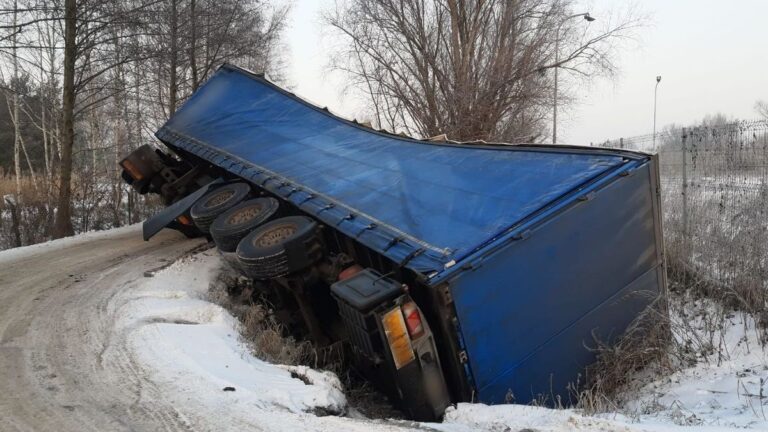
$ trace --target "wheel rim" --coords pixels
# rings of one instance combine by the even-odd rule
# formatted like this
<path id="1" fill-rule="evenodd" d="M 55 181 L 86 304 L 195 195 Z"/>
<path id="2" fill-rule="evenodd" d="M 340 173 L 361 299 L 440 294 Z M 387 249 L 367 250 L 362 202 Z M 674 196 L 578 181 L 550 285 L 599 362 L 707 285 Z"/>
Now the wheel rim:
<path id="1" fill-rule="evenodd" d="M 242 208 L 234 212 L 227 220 L 227 224 L 232 225 L 238 225 L 247 222 L 256 218 L 262 211 L 262 206 L 258 204 L 254 204 Z"/>
<path id="2" fill-rule="evenodd" d="M 205 207 L 213 207 L 221 204 L 225 202 L 234 196 L 235 192 L 230 190 L 226 190 L 214 195 L 205 203 Z"/>
<path id="3" fill-rule="evenodd" d="M 286 239 L 294 235 L 297 231 L 296 225 L 292 224 L 281 224 L 276 226 L 275 226 L 255 237 L 252 242 L 254 246 L 262 248 L 274 246 L 280 244 Z"/>

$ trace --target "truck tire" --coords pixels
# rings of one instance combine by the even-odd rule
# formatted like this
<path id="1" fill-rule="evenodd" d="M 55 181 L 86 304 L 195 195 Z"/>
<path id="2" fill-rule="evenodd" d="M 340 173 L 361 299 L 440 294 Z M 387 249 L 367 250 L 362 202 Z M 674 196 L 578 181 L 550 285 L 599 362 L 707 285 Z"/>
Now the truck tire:
<path id="1" fill-rule="evenodd" d="M 204 233 L 209 233 L 210 226 L 219 215 L 238 204 L 247 197 L 251 190 L 249 185 L 245 183 L 234 183 L 221 186 L 203 196 L 190 208 L 190 215 L 195 225 Z"/>
<path id="2" fill-rule="evenodd" d="M 238 245 L 236 254 L 241 268 L 247 276 L 260 280 L 270 279 L 283 276 L 306 269 L 322 258 L 324 252 L 319 236 L 317 223 L 308 217 L 300 216 L 290 216 L 273 220 L 257 228 L 242 239 Z"/>
<path id="3" fill-rule="evenodd" d="M 210 226 L 210 233 L 218 248 L 223 252 L 235 252 L 241 239 L 257 227 L 272 219 L 278 211 L 279 207 L 279 202 L 273 198 L 257 198 L 242 202 L 219 215 Z"/>

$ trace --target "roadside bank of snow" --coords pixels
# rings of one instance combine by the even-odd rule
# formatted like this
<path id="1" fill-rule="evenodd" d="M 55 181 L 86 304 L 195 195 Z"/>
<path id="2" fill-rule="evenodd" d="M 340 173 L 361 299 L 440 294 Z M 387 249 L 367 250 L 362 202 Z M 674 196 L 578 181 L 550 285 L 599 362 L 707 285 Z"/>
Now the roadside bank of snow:
<path id="1" fill-rule="evenodd" d="M 99 231 L 91 231 L 73 236 L 16 248 L 8 249 L 0 251 L 0 265 L 6 262 L 14 260 L 22 259 L 40 252 L 44 250 L 47 251 L 59 250 L 76 245 L 102 239 L 111 239 L 116 236 L 134 231 L 140 231 L 141 227 L 141 223 L 137 223 L 131 225 Z"/>
<path id="2" fill-rule="evenodd" d="M 586 416 L 575 410 L 555 410 L 531 406 L 463 404 L 448 409 L 444 423 L 437 424 L 365 419 L 314 414 L 346 413 L 346 400 L 338 380 L 333 374 L 304 367 L 274 365 L 255 358 L 239 339 L 239 323 L 226 310 L 205 300 L 209 285 L 220 269 L 221 262 L 217 253 L 212 250 L 185 258 L 124 290 L 110 302 L 117 317 L 115 336 L 124 338 L 158 396 L 171 400 L 185 413 L 218 419 L 221 431 L 252 427 L 261 430 L 346 430 L 363 432 L 393 430 L 434 430 L 446 432 L 461 432 L 473 430 L 500 431 L 532 430 L 557 432 L 575 430 L 632 431 L 669 431 L 692 430 L 724 431 L 739 428 L 768 429 L 762 409 L 759 386 L 767 379 L 764 355 L 754 336 L 754 323 L 734 316 L 722 342 L 730 354 L 728 361 L 701 363 L 669 377 L 643 385 L 622 413 Z"/>
<path id="3" fill-rule="evenodd" d="M 685 334 L 676 333 L 675 337 L 682 342 L 688 339 L 692 345 L 708 347 L 710 354 L 700 356 L 696 364 L 664 377 L 655 379 L 640 388 L 637 395 L 627 403 L 626 410 L 643 423 L 670 423 L 686 426 L 716 426 L 768 430 L 768 359 L 753 318 L 745 313 L 722 311 L 712 300 L 698 299 L 678 306 L 672 310 L 673 320 L 686 321 L 685 325 L 677 326 L 686 329 Z M 722 314 L 722 320 L 711 318 Z M 698 351 L 702 348 L 691 348 Z"/>
<path id="4" fill-rule="evenodd" d="M 224 406 L 237 406 L 245 411 L 256 408 L 297 413 L 321 409 L 328 412 L 342 413 L 347 405 L 338 378 L 328 373 L 313 371 L 304 371 L 308 384 L 296 377 L 294 368 L 266 363 L 252 356 L 238 339 L 238 322 L 222 308 L 204 300 L 210 281 L 219 269 L 220 263 L 214 252 L 205 252 L 176 263 L 146 279 L 140 287 L 125 291 L 112 302 L 117 308 L 116 332 L 124 334 L 139 363 L 146 367 L 152 381 L 161 388 L 173 388 L 176 394 L 201 400 L 212 409 L 217 410 Z"/>

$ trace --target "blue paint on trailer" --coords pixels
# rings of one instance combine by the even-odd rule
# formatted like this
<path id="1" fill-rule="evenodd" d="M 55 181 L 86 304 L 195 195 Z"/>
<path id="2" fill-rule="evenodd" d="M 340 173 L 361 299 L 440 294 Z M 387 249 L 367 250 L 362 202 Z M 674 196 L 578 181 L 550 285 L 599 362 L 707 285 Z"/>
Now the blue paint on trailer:
<path id="1" fill-rule="evenodd" d="M 592 179 L 623 166 L 626 157 L 606 152 L 552 151 L 533 147 L 454 145 L 419 141 L 373 131 L 343 120 L 287 94 L 264 80 L 230 67 L 223 67 L 157 132 L 160 139 L 201 156 L 224 168 L 246 176 L 283 195 L 290 191 L 293 202 L 303 202 L 307 210 L 329 224 L 398 262 L 419 250 L 424 250 L 407 265 L 420 272 L 442 271 L 447 263 L 458 259 L 483 246 L 486 241 L 552 201 L 570 193 Z M 401 239 L 398 247 L 385 249 L 394 239 Z M 372 225 L 376 226 L 363 236 L 364 228 Z"/>
<path id="2" fill-rule="evenodd" d="M 651 164 L 645 163 L 632 171 L 628 176 L 587 193 L 589 198 L 565 209 L 555 216 L 530 227 L 522 227 L 526 235 L 506 242 L 494 252 L 478 256 L 471 270 L 460 272 L 450 283 L 479 400 L 489 403 L 499 403 L 509 400 L 524 403 L 537 399 L 559 398 L 566 403 L 571 395 L 567 388 L 594 358 L 595 338 L 607 343 L 618 336 L 659 293 L 665 283 L 654 223 L 654 192 L 650 186 Z"/>

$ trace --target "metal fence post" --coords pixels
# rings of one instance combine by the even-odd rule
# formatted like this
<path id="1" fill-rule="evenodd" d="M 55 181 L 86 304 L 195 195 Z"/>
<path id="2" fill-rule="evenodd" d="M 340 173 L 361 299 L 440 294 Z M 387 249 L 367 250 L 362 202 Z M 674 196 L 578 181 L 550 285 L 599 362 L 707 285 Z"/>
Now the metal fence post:
<path id="1" fill-rule="evenodd" d="M 688 132 L 687 128 L 682 128 L 682 145 L 681 149 L 682 159 L 682 214 L 683 244 L 684 248 L 683 252 L 685 261 L 688 261 L 689 231 L 688 208 L 688 196 L 687 191 L 688 187 L 687 176 L 687 146 Z"/>

